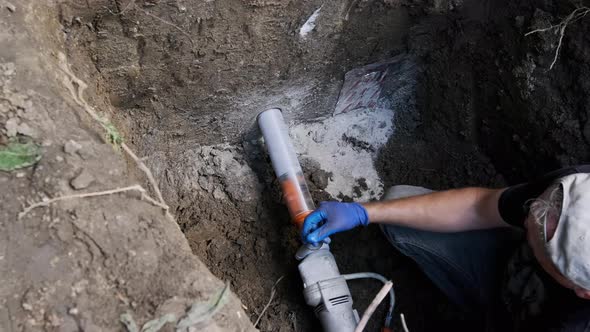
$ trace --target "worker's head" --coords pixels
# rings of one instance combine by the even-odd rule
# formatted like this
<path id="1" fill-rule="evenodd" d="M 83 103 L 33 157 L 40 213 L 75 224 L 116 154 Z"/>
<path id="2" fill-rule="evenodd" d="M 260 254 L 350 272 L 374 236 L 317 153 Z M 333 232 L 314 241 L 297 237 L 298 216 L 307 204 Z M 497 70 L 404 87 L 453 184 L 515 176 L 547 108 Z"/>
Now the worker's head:
<path id="1" fill-rule="evenodd" d="M 532 202 L 528 216 L 525 222 L 528 242 L 541 266 L 558 282 L 565 287 L 572 289 L 581 298 L 590 299 L 590 174 L 579 173 L 561 178 L 543 192 L 543 194 Z"/>

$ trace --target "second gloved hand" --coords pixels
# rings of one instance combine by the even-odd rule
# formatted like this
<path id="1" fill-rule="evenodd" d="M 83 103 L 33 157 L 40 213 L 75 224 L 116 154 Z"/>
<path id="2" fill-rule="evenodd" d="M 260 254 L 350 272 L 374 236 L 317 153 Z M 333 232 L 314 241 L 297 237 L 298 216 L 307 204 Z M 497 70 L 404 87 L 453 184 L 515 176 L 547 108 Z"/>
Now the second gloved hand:
<path id="1" fill-rule="evenodd" d="M 305 243 L 311 243 L 315 244 L 321 242 L 327 237 L 338 232 L 346 231 L 359 226 L 364 226 L 368 225 L 368 215 L 366 210 L 360 203 L 322 202 L 316 210 L 306 217 L 302 231 L 302 238 Z"/>

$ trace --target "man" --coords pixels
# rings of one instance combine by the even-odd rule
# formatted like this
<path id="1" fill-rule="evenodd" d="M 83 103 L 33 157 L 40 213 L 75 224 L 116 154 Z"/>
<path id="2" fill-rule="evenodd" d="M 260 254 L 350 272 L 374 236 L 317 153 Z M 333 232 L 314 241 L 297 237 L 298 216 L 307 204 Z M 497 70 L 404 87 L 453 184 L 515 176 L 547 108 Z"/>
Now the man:
<path id="1" fill-rule="evenodd" d="M 511 329 L 521 331 L 590 331 L 590 164 L 553 171 L 537 181 L 502 189 L 468 188 L 436 192 L 420 187 L 398 186 L 392 187 L 382 202 L 354 203 L 324 202 L 305 220 L 302 235 L 305 242 L 316 243 L 335 233 L 371 223 L 380 224 L 384 233 L 393 246 L 414 260 L 429 278 L 454 302 L 467 311 L 484 313 L 488 326 L 501 326 L 500 322 L 509 313 Z"/>

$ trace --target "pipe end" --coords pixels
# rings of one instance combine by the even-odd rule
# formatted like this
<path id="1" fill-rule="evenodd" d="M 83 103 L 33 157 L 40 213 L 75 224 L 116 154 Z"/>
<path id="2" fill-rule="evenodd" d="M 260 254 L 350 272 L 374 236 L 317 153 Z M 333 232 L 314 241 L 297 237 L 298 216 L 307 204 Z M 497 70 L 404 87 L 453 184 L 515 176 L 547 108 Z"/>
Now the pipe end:
<path id="1" fill-rule="evenodd" d="M 278 108 L 269 108 L 271 109 L 267 109 L 259 113 L 258 114 L 256 118 L 257 123 L 258 122 L 260 121 L 260 117 L 264 114 L 268 112 L 275 112 L 277 111 L 281 113 L 282 115 L 282 109 Z"/>

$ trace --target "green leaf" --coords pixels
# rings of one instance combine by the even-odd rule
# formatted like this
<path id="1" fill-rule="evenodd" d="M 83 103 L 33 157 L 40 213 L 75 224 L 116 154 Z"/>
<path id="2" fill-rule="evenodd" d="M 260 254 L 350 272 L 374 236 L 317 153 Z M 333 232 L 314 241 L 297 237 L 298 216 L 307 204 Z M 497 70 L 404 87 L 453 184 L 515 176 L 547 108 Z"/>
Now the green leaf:
<path id="1" fill-rule="evenodd" d="M 106 137 L 108 142 L 118 151 L 120 147 L 123 142 L 123 138 L 116 127 L 110 122 L 105 118 L 101 118 L 100 123 L 105 131 L 106 131 Z"/>
<path id="2" fill-rule="evenodd" d="M 110 143 L 118 150 L 123 142 L 123 138 L 122 137 L 115 126 L 111 123 L 105 123 L 105 128 L 107 132 L 107 137 Z"/>
<path id="3" fill-rule="evenodd" d="M 208 301 L 204 302 L 197 301 L 192 304 L 190 309 L 184 318 L 179 321 L 177 325 L 177 329 L 185 329 L 192 326 L 203 323 L 209 320 L 218 310 L 222 308 L 226 301 L 229 294 L 229 283 L 226 283 L 224 287 L 215 293 Z"/>
<path id="4" fill-rule="evenodd" d="M 120 317 L 120 322 L 122 322 L 125 326 L 128 332 L 139 332 L 139 330 L 135 321 L 132 315 L 128 312 L 123 314 Z"/>
<path id="5" fill-rule="evenodd" d="M 174 314 L 170 313 L 155 319 L 151 320 L 145 323 L 142 328 L 140 332 L 159 332 L 165 324 L 170 323 L 176 322 L 176 317 Z"/>
<path id="6" fill-rule="evenodd" d="M 39 161 L 42 155 L 40 147 L 36 144 L 31 142 L 23 143 L 15 142 L 11 142 L 6 146 L 0 148 L 0 171 L 11 171 L 33 165 Z"/>

